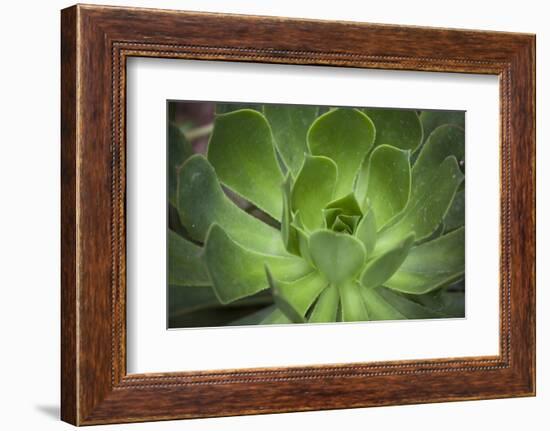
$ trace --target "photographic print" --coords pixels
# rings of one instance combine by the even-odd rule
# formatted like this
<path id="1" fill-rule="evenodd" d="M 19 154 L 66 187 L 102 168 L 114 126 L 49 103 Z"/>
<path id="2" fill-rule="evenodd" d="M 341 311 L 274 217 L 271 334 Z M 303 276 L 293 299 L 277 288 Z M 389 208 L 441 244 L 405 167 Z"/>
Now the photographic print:
<path id="1" fill-rule="evenodd" d="M 416 319 L 459 318 L 465 316 L 465 112 L 454 111 L 210 102 L 167 101 L 167 251 L 168 328 L 215 327 L 223 326 L 351 322 Z"/>

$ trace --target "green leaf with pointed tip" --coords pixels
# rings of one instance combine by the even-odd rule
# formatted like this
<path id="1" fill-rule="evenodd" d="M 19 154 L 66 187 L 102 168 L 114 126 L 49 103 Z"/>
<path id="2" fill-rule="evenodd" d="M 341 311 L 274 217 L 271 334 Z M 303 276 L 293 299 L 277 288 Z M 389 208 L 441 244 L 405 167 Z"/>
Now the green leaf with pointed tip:
<path id="1" fill-rule="evenodd" d="M 426 141 L 432 132 L 434 130 L 438 127 L 445 124 L 452 124 L 460 127 L 464 130 L 465 126 L 465 111 L 444 111 L 440 110 L 438 111 L 421 111 L 419 118 L 422 124 L 424 132 L 424 140 Z"/>
<path id="2" fill-rule="evenodd" d="M 376 213 L 376 219 L 379 229 L 382 227 L 405 207 L 409 199 L 411 184 L 411 170 L 409 160 L 409 153 L 410 152 L 386 145 L 382 145 L 376 147 L 370 155 L 366 178 L 365 196 L 361 207 L 365 208 L 368 200 L 371 209 Z"/>
<path id="3" fill-rule="evenodd" d="M 370 320 L 397 320 L 406 319 L 406 317 L 382 297 L 378 292 L 379 289 L 367 289 L 363 288 L 361 292 Z"/>
<path id="4" fill-rule="evenodd" d="M 309 239 L 309 248 L 312 260 L 321 273 L 325 275 L 331 283 L 338 285 L 347 280 L 351 279 L 358 274 L 365 261 L 366 253 L 365 248 L 361 242 L 352 236 L 327 230 L 318 230 L 311 235 Z"/>
<path id="5" fill-rule="evenodd" d="M 326 210 L 335 209 L 340 209 L 341 212 L 337 214 L 353 215 L 361 216 L 362 212 L 361 208 L 353 192 L 352 192 L 338 199 L 332 201 L 327 204 L 325 208 Z"/>
<path id="6" fill-rule="evenodd" d="M 326 209 L 326 208 L 322 210 L 322 212 L 324 221 L 323 226 L 324 228 L 331 229 L 338 216 L 343 213 L 343 210 L 339 208 L 334 208 Z"/>
<path id="7" fill-rule="evenodd" d="M 341 285 L 339 289 L 340 293 L 340 299 L 342 314 L 342 321 L 346 322 L 361 321 L 369 320 L 369 315 L 362 296 L 361 293 L 361 287 L 356 281 L 350 280 Z"/>
<path id="8" fill-rule="evenodd" d="M 275 309 L 263 319 L 260 324 L 288 324 L 293 323 L 282 311 L 278 309 Z"/>
<path id="9" fill-rule="evenodd" d="M 367 288 L 374 288 L 379 286 L 386 282 L 399 268 L 405 260 L 415 240 L 415 236 L 413 232 L 407 236 L 404 241 L 394 248 L 376 257 L 368 262 L 360 277 L 362 285 Z"/>
<path id="10" fill-rule="evenodd" d="M 201 155 L 194 155 L 186 161 L 180 170 L 179 178 L 178 208 L 182 223 L 194 240 L 204 242 L 208 230 L 213 223 L 219 224 L 240 244 L 253 250 L 268 254 L 287 255 L 281 236 L 279 231 L 268 225 L 237 207 L 224 193 L 216 177 L 214 170 L 207 160 Z"/>
<path id="11" fill-rule="evenodd" d="M 271 126 L 273 133 L 275 144 L 285 164 L 290 170 L 295 177 L 300 170 L 304 161 L 304 154 L 307 153 L 306 138 L 308 130 L 318 114 L 319 108 L 314 106 L 304 106 L 282 105 L 270 104 L 272 105 L 264 105 L 263 111 Z"/>
<path id="12" fill-rule="evenodd" d="M 171 230 L 168 230 L 168 284 L 187 286 L 208 286 L 211 284 L 203 261 L 201 256 L 202 252 L 202 248 L 183 238 Z"/>
<path id="13" fill-rule="evenodd" d="M 334 322 L 336 319 L 339 303 L 339 292 L 337 288 L 333 286 L 329 286 L 321 293 L 313 308 L 313 310 L 309 318 L 309 322 L 314 323 L 319 323 Z"/>
<path id="14" fill-rule="evenodd" d="M 387 287 L 404 293 L 415 294 L 423 294 L 434 290 L 458 280 L 463 277 L 465 268 L 464 228 L 463 227 L 436 239 L 422 244 L 411 249 L 407 257 L 397 272 L 383 284 Z"/>
<path id="15" fill-rule="evenodd" d="M 371 120 L 363 113 L 355 109 L 346 109 L 342 108 L 329 111 L 316 119 L 308 131 L 307 142 L 310 152 L 314 155 L 320 155 L 328 157 L 334 161 L 338 167 L 338 179 L 335 191 L 335 196 L 340 197 L 349 193 L 352 189 L 355 177 L 363 160 L 372 146 L 375 138 L 375 129 Z"/>
<path id="16" fill-rule="evenodd" d="M 375 146 L 384 145 L 389 145 L 403 149 L 413 151 L 421 144 L 423 135 L 422 125 L 418 116 L 414 110 L 379 108 L 368 108 L 363 110 L 367 116 L 371 119 L 375 126 L 376 132 Z"/>
<path id="17" fill-rule="evenodd" d="M 358 224 L 361 218 L 359 215 L 351 215 L 341 214 L 336 218 L 342 221 L 348 228 L 349 233 L 353 233 L 357 227 Z"/>
<path id="18" fill-rule="evenodd" d="M 322 210 L 328 202 L 332 199 L 338 174 L 336 164 L 331 160 L 322 156 L 311 156 L 307 155 L 293 187 L 291 196 L 292 205 L 292 209 L 301 213 L 302 221 L 307 228 L 311 230 L 321 227 L 323 220 Z"/>
<path id="19" fill-rule="evenodd" d="M 444 160 L 431 177 L 429 181 L 425 181 L 412 193 L 407 206 L 395 222 L 379 232 L 374 254 L 381 254 L 390 249 L 413 231 L 418 241 L 428 237 L 437 229 L 454 198 L 457 189 L 464 178 L 453 155 Z"/>
<path id="20" fill-rule="evenodd" d="M 369 209 L 363 217 L 359 223 L 355 231 L 355 237 L 361 241 L 365 247 L 367 258 L 369 258 L 375 247 L 377 235 L 377 229 L 375 215 L 373 211 Z"/>
<path id="21" fill-rule="evenodd" d="M 465 189 L 461 188 L 456 193 L 452 204 L 447 212 L 443 221 L 445 227 L 445 231 L 448 232 L 458 228 L 465 225 Z"/>
<path id="22" fill-rule="evenodd" d="M 412 192 L 414 195 L 415 189 L 423 187 L 423 182 L 430 180 L 434 170 L 449 156 L 454 156 L 459 163 L 464 162 L 465 140 L 464 130 L 456 126 L 450 125 L 443 125 L 434 130 L 423 146 L 412 169 Z"/>
<path id="23" fill-rule="evenodd" d="M 208 159 L 214 168 L 220 181 L 229 188 L 251 202 L 279 221 L 282 213 L 282 203 L 280 187 L 284 179 L 276 157 L 271 130 L 268 122 L 262 114 L 253 110 L 246 109 L 228 113 L 216 117 L 214 128 L 208 146 Z"/>
<path id="24" fill-rule="evenodd" d="M 328 283 L 327 279 L 316 270 L 301 278 L 291 282 L 284 282 L 274 279 L 268 267 L 266 267 L 267 278 L 272 289 L 275 302 L 281 311 L 290 319 L 295 322 L 305 322 L 305 315 L 313 303 L 322 291 L 327 287 Z"/>
<path id="25" fill-rule="evenodd" d="M 185 138 L 182 132 L 175 125 L 169 124 L 168 141 L 168 160 L 167 164 L 168 174 L 168 195 L 169 201 L 175 208 L 177 205 L 178 168 L 183 164 L 183 162 L 193 154 L 193 150 L 191 146 Z"/>
<path id="26" fill-rule="evenodd" d="M 349 226 L 338 216 L 330 229 L 336 232 L 346 233 L 348 234 L 352 234 L 352 232 Z"/>
<path id="27" fill-rule="evenodd" d="M 298 234 L 295 227 L 292 224 L 291 198 L 292 180 L 291 176 L 289 173 L 286 177 L 282 187 L 283 197 L 283 212 L 281 222 L 281 235 L 287 251 L 294 254 L 299 254 L 299 245 Z"/>
<path id="28" fill-rule="evenodd" d="M 423 319 L 447 317 L 441 313 L 431 309 L 409 299 L 402 294 L 383 287 L 376 289 L 376 290 L 379 295 L 400 313 L 408 319 Z"/>
<path id="29" fill-rule="evenodd" d="M 268 265 L 276 278 L 285 281 L 295 280 L 311 272 L 312 268 L 303 259 L 296 257 L 286 257 L 261 254 L 244 248 L 231 239 L 220 225 L 213 224 L 206 240 L 204 257 L 213 288 L 220 301 L 225 304 L 253 294 L 267 288 L 268 284 L 265 274 L 265 265 Z"/>

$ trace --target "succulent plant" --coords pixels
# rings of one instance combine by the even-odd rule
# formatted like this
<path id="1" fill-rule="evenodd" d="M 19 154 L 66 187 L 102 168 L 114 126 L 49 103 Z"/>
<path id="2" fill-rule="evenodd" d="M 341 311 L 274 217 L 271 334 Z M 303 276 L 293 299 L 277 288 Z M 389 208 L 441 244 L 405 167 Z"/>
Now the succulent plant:
<path id="1" fill-rule="evenodd" d="M 464 114 L 455 112 L 341 108 L 321 110 L 317 107 L 272 105 L 245 107 L 221 105 L 218 110 L 208 144 L 207 155 L 194 154 L 178 129 L 171 126 L 169 138 L 169 199 L 172 219 L 168 236 L 168 274 L 173 312 L 189 311 L 210 307 L 238 310 L 241 304 L 254 304 L 253 312 L 231 314 L 227 324 L 329 322 L 410 319 L 462 316 L 464 311 L 464 226 Z M 247 210 L 235 202 L 250 202 Z"/>

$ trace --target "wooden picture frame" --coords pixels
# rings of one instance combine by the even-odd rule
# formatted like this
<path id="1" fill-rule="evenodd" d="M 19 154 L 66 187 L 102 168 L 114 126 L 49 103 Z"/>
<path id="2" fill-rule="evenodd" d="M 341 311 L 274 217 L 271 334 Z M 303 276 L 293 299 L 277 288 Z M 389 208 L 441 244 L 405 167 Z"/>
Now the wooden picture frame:
<path id="1" fill-rule="evenodd" d="M 79 5 L 62 10 L 61 42 L 62 172 L 62 234 L 61 417 L 66 422 L 81 425 L 361 407 L 535 395 L 535 35 L 385 25 Z M 125 64 L 130 56 L 312 65 L 401 70 L 455 72 L 499 75 L 500 81 L 501 218 L 500 232 L 500 354 L 496 356 L 276 368 L 147 374 L 126 374 L 125 151 Z"/>

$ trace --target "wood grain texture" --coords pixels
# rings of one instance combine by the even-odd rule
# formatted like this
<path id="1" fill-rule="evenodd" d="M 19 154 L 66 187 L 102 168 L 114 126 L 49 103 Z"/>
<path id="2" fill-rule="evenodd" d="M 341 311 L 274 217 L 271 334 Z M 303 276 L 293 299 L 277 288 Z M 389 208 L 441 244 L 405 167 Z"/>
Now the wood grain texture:
<path id="1" fill-rule="evenodd" d="M 93 6 L 75 6 L 62 12 L 62 419 L 76 425 L 311 410 L 533 395 L 535 390 L 535 107 L 535 39 L 533 35 L 322 21 Z M 494 74 L 500 76 L 501 134 L 501 301 L 500 355 L 495 357 L 444 358 L 431 360 L 280 368 L 126 375 L 125 324 L 126 271 L 125 250 L 126 59 L 133 56 L 273 63 Z"/>

